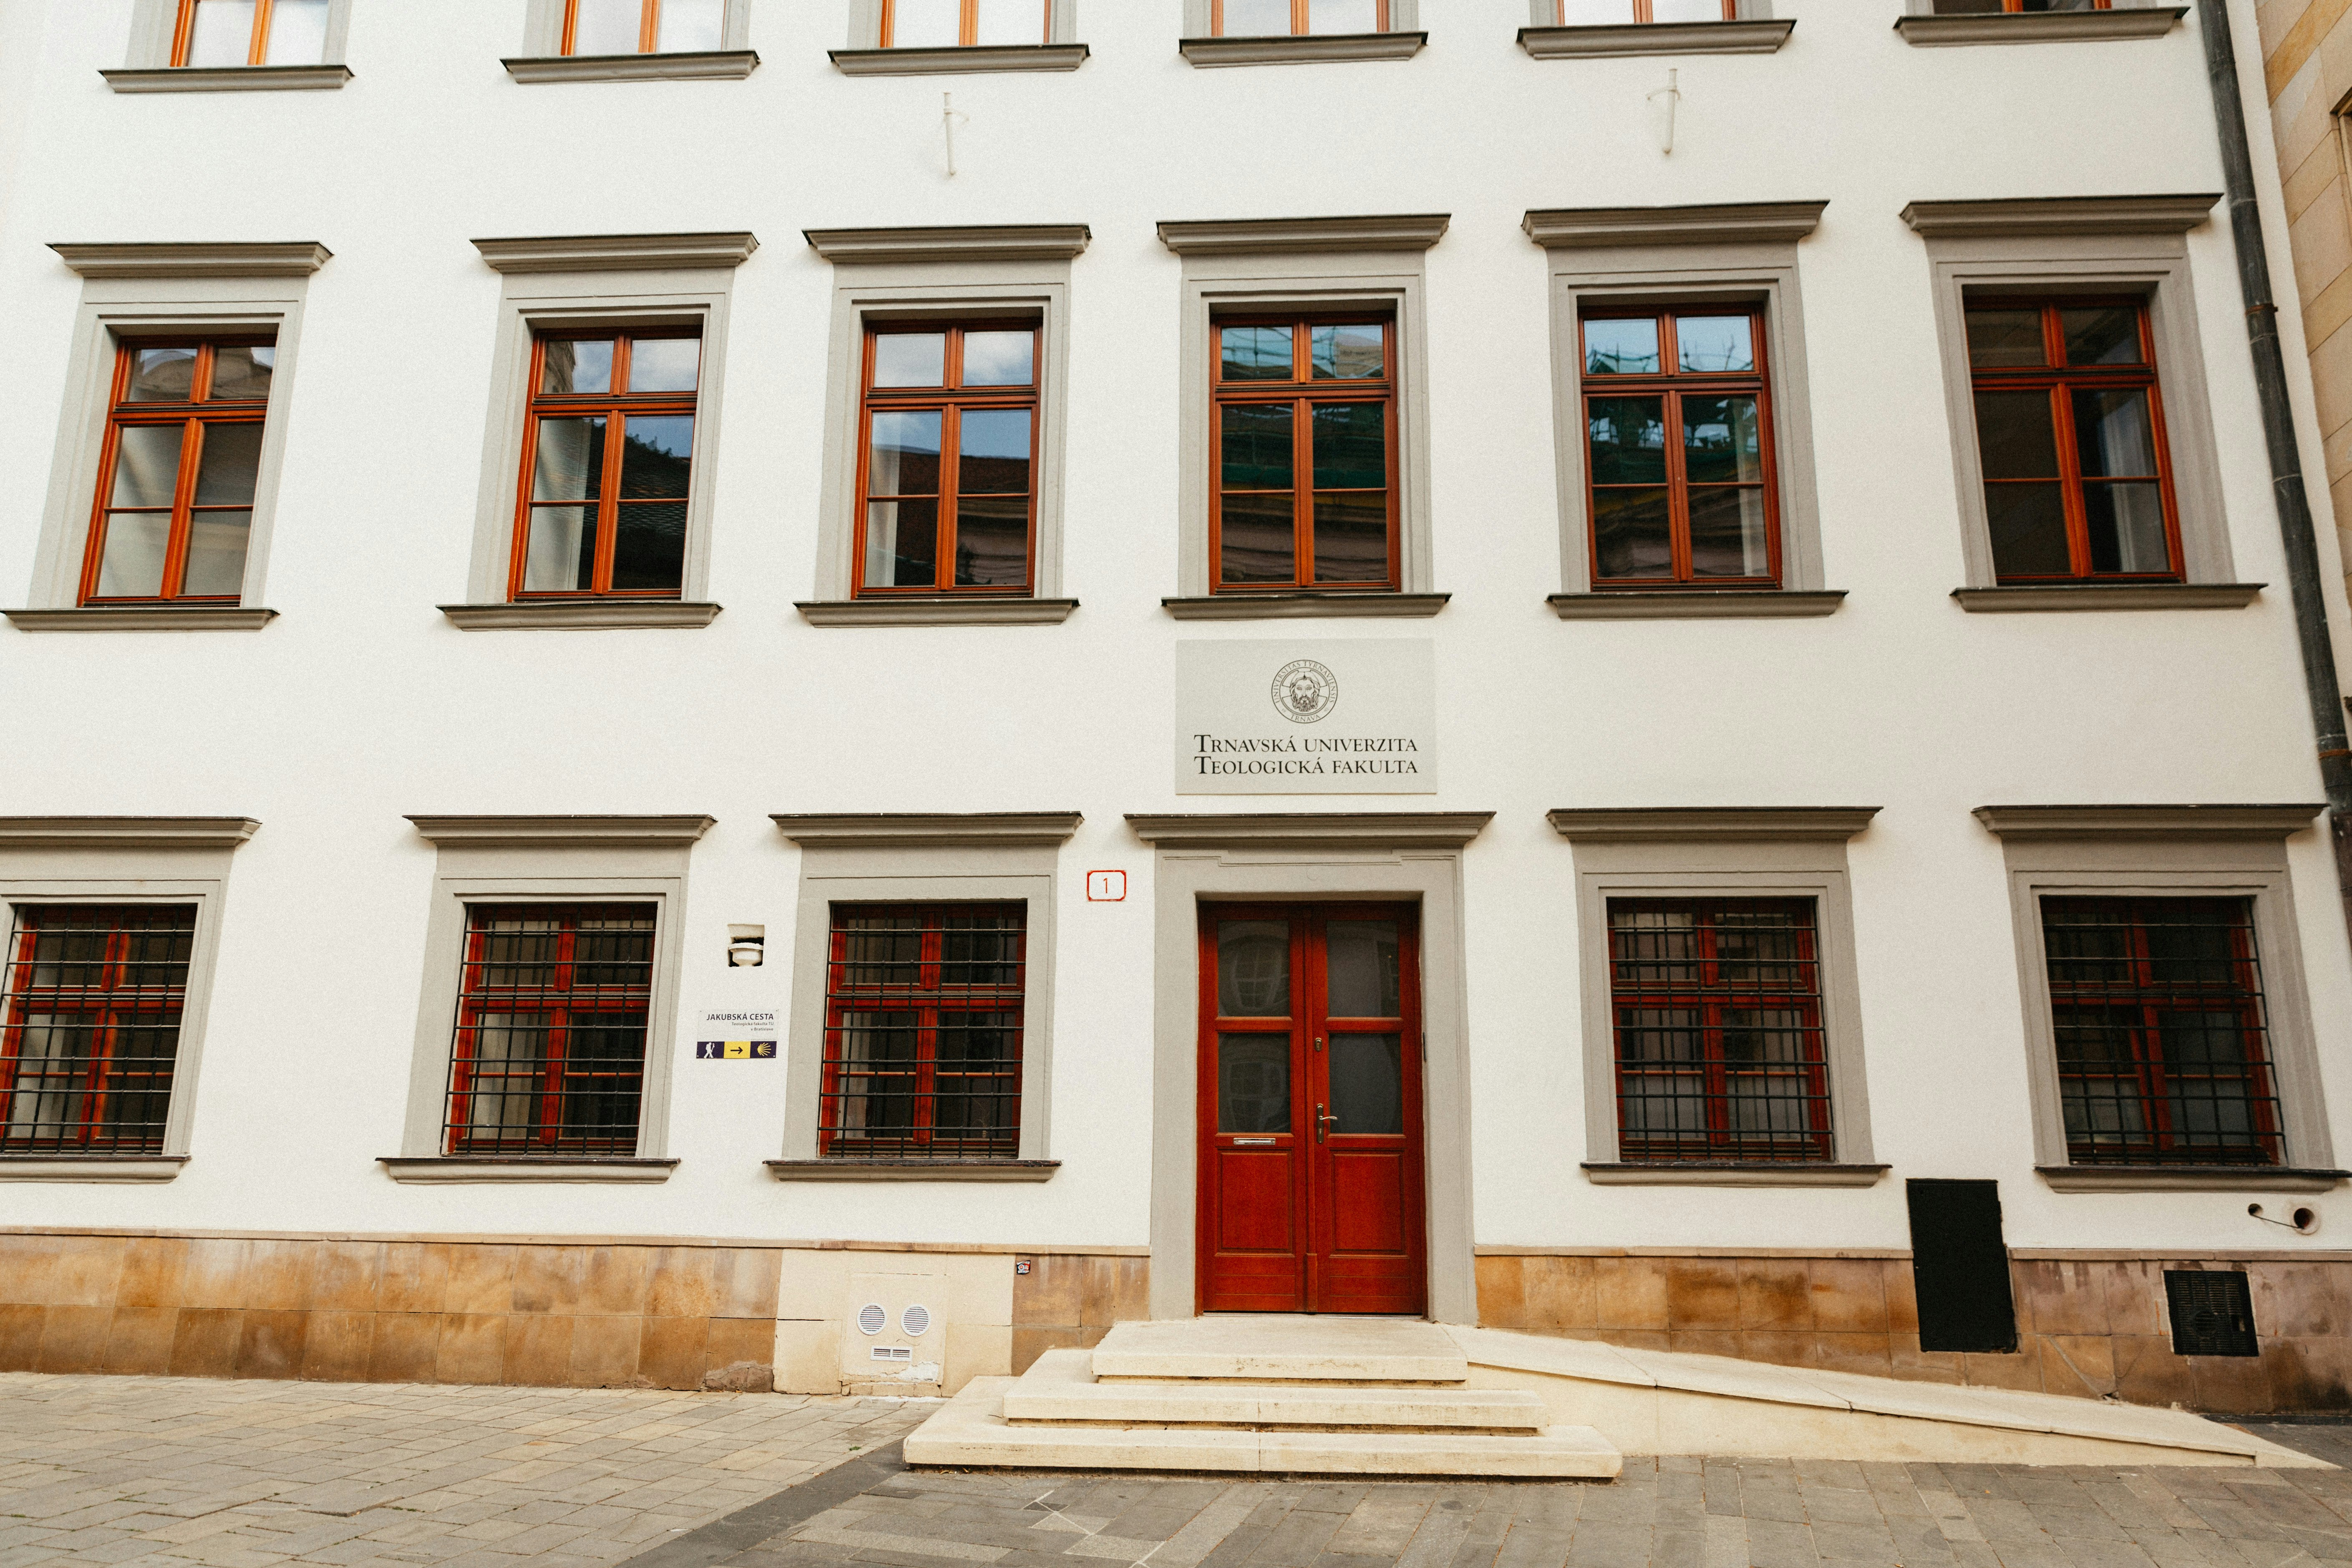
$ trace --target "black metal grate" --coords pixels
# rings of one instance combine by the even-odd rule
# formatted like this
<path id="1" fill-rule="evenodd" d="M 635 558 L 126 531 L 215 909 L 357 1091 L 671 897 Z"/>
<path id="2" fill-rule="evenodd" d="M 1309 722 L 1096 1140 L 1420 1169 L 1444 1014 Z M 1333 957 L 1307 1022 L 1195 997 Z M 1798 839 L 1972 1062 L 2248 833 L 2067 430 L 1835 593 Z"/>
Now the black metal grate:
<path id="1" fill-rule="evenodd" d="M 447 1100 L 446 1149 L 451 1154 L 627 1155 L 635 1153 L 656 926 L 654 905 L 470 907 Z"/>
<path id="2" fill-rule="evenodd" d="M 955 906 L 835 906 L 831 933 L 822 1120 L 824 1154 L 849 1158 L 1010 1158 L 1017 1155 L 1025 969 L 1024 904 Z"/>
<path id="3" fill-rule="evenodd" d="M 2042 901 L 2057 1062 L 2070 1161 L 2076 1163 L 2275 1164 L 2281 1162 L 2279 1100 L 2269 1059 L 2265 1010 L 2251 900 L 2232 898 L 2064 898 Z"/>
<path id="4" fill-rule="evenodd" d="M 1821 1014 L 1815 907 L 1811 900 L 1612 900 L 1609 901 L 1621 1158 L 1629 1163 L 1716 1161 L 1823 1162 L 1832 1158 L 1832 1121 Z"/>
<path id="5" fill-rule="evenodd" d="M 2260 1354 L 2254 1325 L 2248 1274 L 2238 1271 L 2166 1270 L 2164 1275 L 2175 1354 L 2252 1357 Z"/>
<path id="6" fill-rule="evenodd" d="M 163 1148 L 195 924 L 194 906 L 26 906 L 18 908 L 5 976 L 5 1040 L 0 1042 L 0 1081 L 5 1081 L 6 1120 L 0 1148 L 14 1152 L 154 1153 Z"/>

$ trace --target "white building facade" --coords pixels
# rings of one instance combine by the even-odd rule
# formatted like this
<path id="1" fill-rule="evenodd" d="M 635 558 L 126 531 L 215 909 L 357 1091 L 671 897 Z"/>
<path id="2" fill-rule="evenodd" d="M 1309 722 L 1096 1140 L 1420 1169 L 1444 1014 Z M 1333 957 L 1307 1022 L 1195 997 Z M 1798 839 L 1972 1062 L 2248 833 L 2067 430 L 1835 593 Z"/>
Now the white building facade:
<path id="1" fill-rule="evenodd" d="M 1390 1312 L 1865 1371 L 2253 1412 L 2351 1403 L 2352 1253 L 2334 1248 L 2352 979 L 2195 17 L 2172 7 L 2060 12 L 1528 0 L 0 0 L 0 473 L 2 899 L 10 906 L 0 1180 L 0 1367 L 391 1380 L 949 1390 L 1133 1318 L 1229 1310 Z M 2329 618 L 2346 632 L 2333 531 L 2321 528 Z M 2292 407 L 2307 454 L 2320 448 L 2300 367 Z"/>

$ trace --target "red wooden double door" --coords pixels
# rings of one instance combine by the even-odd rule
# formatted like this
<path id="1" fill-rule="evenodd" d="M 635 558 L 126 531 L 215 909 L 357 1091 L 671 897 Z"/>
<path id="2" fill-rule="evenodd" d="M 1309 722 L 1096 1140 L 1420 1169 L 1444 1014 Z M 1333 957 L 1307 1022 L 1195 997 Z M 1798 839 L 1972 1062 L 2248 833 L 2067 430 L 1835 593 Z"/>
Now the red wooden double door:
<path id="1" fill-rule="evenodd" d="M 1200 931 L 1199 1310 L 1420 1314 L 1426 1309 L 1425 1215 L 1417 926 L 1412 907 L 1336 905 L 1204 906 Z"/>

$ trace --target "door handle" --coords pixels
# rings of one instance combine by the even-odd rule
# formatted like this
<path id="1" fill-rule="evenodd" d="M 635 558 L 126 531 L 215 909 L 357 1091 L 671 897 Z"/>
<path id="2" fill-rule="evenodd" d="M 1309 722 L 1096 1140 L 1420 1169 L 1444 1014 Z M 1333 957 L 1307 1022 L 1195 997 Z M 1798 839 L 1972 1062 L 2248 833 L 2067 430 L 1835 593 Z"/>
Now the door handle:
<path id="1" fill-rule="evenodd" d="M 1316 1109 L 1317 1138 L 1318 1144 L 1325 1142 L 1327 1128 L 1339 1120 L 1336 1115 L 1326 1114 L 1326 1106 L 1318 1101 Z"/>

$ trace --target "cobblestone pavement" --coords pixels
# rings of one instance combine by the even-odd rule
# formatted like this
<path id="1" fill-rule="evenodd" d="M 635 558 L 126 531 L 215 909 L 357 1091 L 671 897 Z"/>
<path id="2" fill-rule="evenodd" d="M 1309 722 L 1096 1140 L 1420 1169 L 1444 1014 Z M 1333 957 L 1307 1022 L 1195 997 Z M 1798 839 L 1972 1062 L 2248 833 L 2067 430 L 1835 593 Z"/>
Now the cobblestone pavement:
<path id="1" fill-rule="evenodd" d="M 901 1436 L 929 1413 L 929 1405 L 766 1394 L 0 1374 L 0 1568 L 53 1564 L 129 1564 L 142 1568 L 268 1568 L 272 1564 L 426 1565 L 446 1568 L 581 1568 L 616 1563 Z"/>

